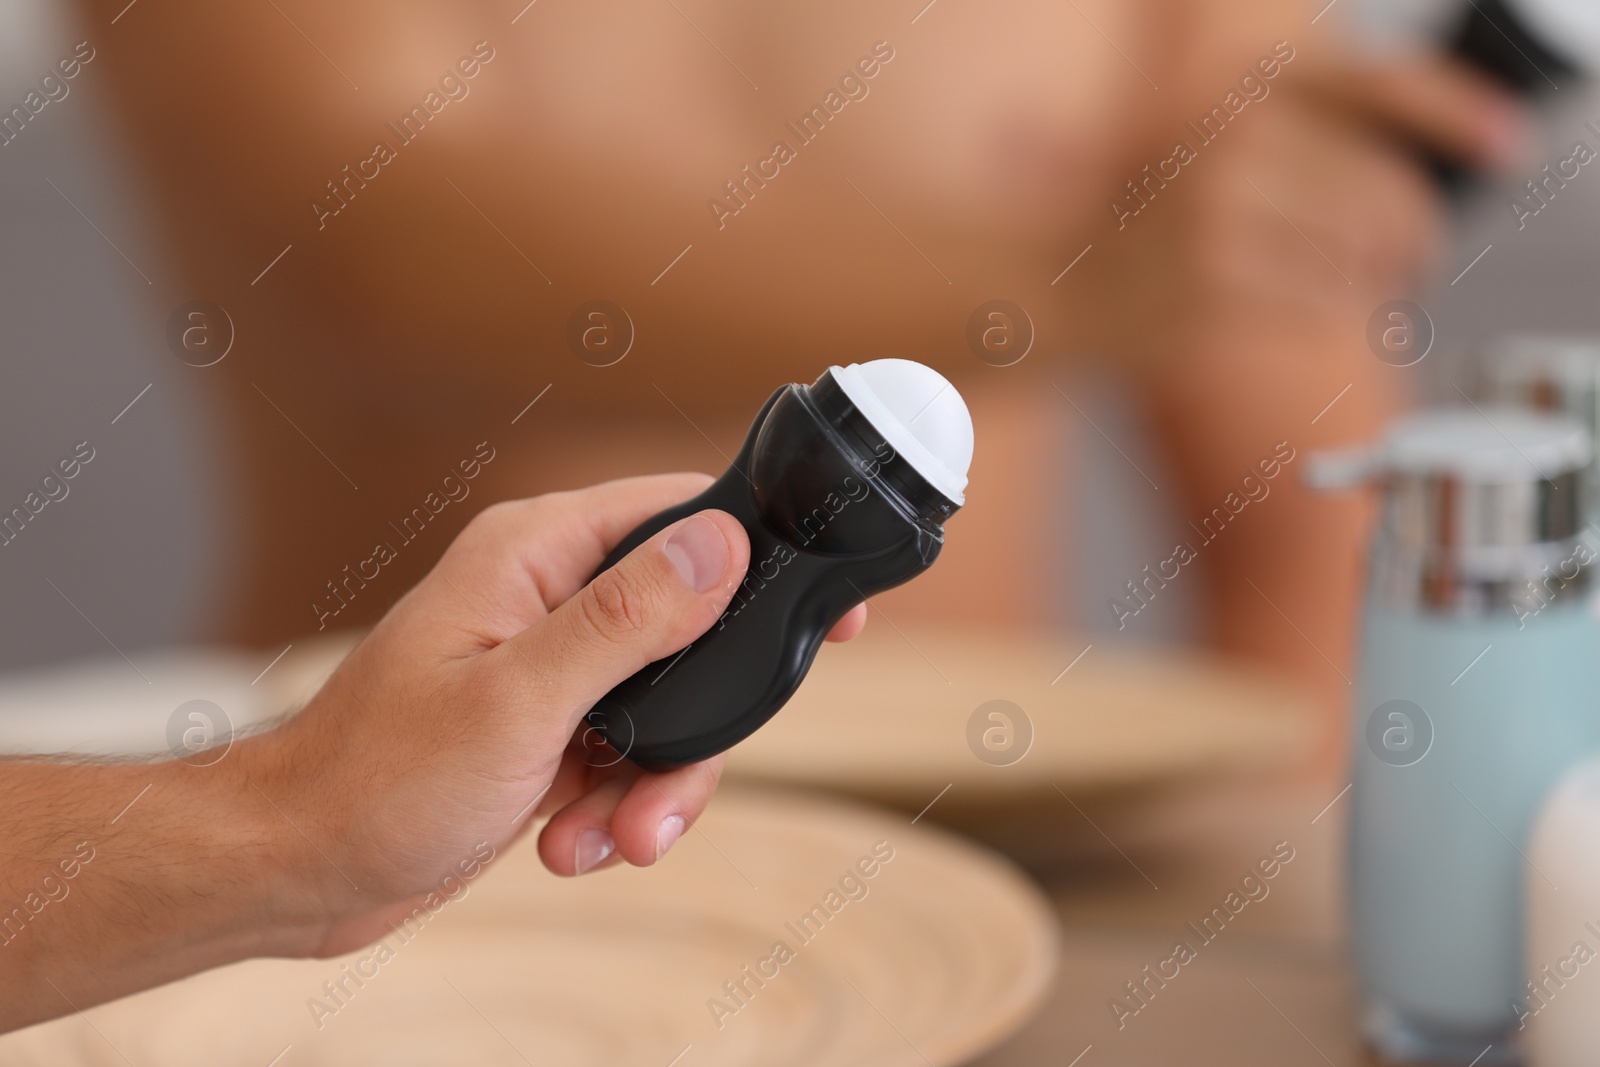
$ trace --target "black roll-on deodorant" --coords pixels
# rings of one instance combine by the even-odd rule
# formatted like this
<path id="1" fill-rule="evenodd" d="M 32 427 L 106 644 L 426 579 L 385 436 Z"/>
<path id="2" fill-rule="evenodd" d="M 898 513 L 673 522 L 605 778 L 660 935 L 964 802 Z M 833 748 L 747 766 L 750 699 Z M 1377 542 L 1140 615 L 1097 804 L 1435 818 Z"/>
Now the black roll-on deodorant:
<path id="1" fill-rule="evenodd" d="M 730 468 L 699 496 L 651 518 L 626 537 L 602 564 L 603 571 L 664 527 L 704 509 L 722 509 L 741 520 L 751 544 L 749 569 L 727 609 L 706 633 L 681 652 L 651 664 L 613 689 L 588 712 L 587 724 L 615 753 L 647 768 L 663 769 L 705 759 L 748 737 L 782 707 L 799 686 L 828 630 L 856 604 L 931 567 L 943 544 L 943 524 L 962 504 L 973 447 L 972 421 L 960 394 L 937 371 L 910 360 L 884 359 L 829 369 L 811 385 L 790 384 L 777 389 L 758 414 Z"/>

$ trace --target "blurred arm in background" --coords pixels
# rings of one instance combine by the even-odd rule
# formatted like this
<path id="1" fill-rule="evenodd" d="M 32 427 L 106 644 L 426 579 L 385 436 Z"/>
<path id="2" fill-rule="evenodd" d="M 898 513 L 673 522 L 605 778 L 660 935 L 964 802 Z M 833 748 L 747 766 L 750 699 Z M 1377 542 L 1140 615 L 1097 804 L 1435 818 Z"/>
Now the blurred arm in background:
<path id="1" fill-rule="evenodd" d="M 976 621 L 1040 622 L 1053 614 L 1039 570 L 1064 539 L 1039 501 L 1058 489 L 1040 447 L 1046 422 L 1072 417 L 1050 389 L 1064 358 L 1101 359 L 1133 376 L 1150 399 L 1183 479 L 1181 512 L 1202 517 L 1282 439 L 1298 451 L 1371 433 L 1398 402 L 1397 383 L 1362 340 L 1371 308 L 1408 290 L 1438 227 L 1433 192 L 1414 161 L 1416 140 L 1479 163 L 1503 157 L 1516 125 L 1510 108 L 1461 73 L 1418 66 L 1373 73 L 1351 58 L 1335 23 L 1294 4 L 1247 1 L 971 5 L 886 2 L 755 8 L 722 0 L 678 4 L 430 3 L 218 7 L 193 1 L 138 6 L 83 0 L 86 34 L 103 41 L 123 136 L 144 162 L 188 273 L 155 286 L 170 305 L 201 295 L 228 308 L 239 329 L 236 354 L 207 372 L 234 426 L 245 501 L 229 636 L 266 643 L 314 628 L 312 601 L 482 439 L 502 456 L 474 487 L 487 501 L 649 468 L 718 467 L 774 384 L 812 378 L 827 363 L 897 355 L 932 362 L 969 395 L 980 430 L 972 500 L 940 569 L 889 603 L 962 605 Z M 1347 502 L 1310 502 L 1289 476 L 1266 506 L 1203 555 L 1221 647 L 1269 657 L 1343 690 L 1322 656 L 1345 661 L 1362 514 Z M 1295 56 L 1131 221 L 1111 206 L 1277 47 Z M 1012 368 L 986 367 L 962 341 L 971 310 L 998 295 L 1029 308 L 1039 330 L 1033 354 Z M 638 334 L 625 361 L 604 369 L 584 364 L 565 343 L 571 312 L 598 297 L 626 308 Z M 456 507 L 341 612 L 336 625 L 370 621 L 426 568 L 470 510 Z M 402 119 L 442 88 L 451 98 L 407 141 Z M 393 157 L 370 170 L 380 140 Z M 770 170 L 780 140 L 793 157 Z"/>
<path id="2" fill-rule="evenodd" d="M 1266 100 L 1253 102 L 1120 232 L 1107 234 L 1108 271 L 1084 278 L 1113 312 L 1096 322 L 1113 333 L 1093 343 L 1121 354 L 1157 414 L 1156 425 L 1182 478 L 1183 511 L 1194 525 L 1178 533 L 1199 549 L 1198 567 L 1207 582 L 1210 637 L 1218 647 L 1292 668 L 1322 691 L 1332 712 L 1343 710 L 1353 651 L 1368 508 L 1359 502 L 1316 497 L 1301 483 L 1305 455 L 1314 449 L 1371 438 L 1407 399 L 1413 374 L 1378 360 L 1367 342 L 1367 321 L 1382 303 L 1412 295 L 1437 258 L 1445 219 L 1442 198 L 1424 164 L 1425 153 L 1484 170 L 1509 170 L 1526 152 L 1519 106 L 1477 75 L 1442 59 L 1373 63 L 1345 52 L 1307 49 L 1285 68 Z M 1282 441 L 1297 458 L 1270 483 L 1256 469 Z M 1242 508 L 1237 522 L 1204 524 L 1218 509 Z"/>

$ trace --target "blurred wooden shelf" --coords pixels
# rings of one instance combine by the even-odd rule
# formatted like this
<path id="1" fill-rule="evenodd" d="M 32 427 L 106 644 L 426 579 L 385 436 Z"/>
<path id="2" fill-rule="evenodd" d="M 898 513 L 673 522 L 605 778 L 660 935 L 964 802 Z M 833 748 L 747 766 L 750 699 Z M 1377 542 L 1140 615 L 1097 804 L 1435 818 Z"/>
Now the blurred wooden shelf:
<path id="1" fill-rule="evenodd" d="M 1145 787 L 1180 780 L 1291 766 L 1307 758 L 1317 737 L 1312 705 L 1306 694 L 1261 672 L 1193 652 L 1115 652 L 1060 633 L 895 629 L 880 618 L 857 641 L 824 647 L 800 692 L 767 726 L 729 753 L 728 775 L 737 778 L 799 783 L 920 807 L 948 783 L 957 804 L 1032 802 L 1058 788 L 1075 796 Z M 1032 741 L 1017 761 L 1000 766 L 980 758 L 968 725 L 976 709 L 993 699 L 1015 703 L 1031 725 Z M 1021 744 L 1019 724 L 1013 724 L 1013 744 Z M 1018 750 L 993 755 L 1006 760 Z"/>
<path id="2" fill-rule="evenodd" d="M 1084 639 L 1061 633 L 896 627 L 879 617 L 854 641 L 824 646 L 799 692 L 766 726 L 729 752 L 727 775 L 731 778 L 829 789 L 917 810 L 949 783 L 953 801 L 964 806 L 1030 804 L 1059 787 L 1075 796 L 1144 788 L 1173 782 L 1294 766 L 1307 759 L 1318 737 L 1312 702 L 1304 692 L 1257 669 L 1200 653 L 1170 649 L 1123 653 L 1089 645 Z M 354 635 L 337 635 L 299 645 L 272 678 L 274 698 L 286 707 L 307 701 L 355 641 Z M 1033 734 L 1023 756 L 1005 766 L 984 761 L 969 738 L 969 721 L 978 707 L 995 699 L 1021 707 Z"/>

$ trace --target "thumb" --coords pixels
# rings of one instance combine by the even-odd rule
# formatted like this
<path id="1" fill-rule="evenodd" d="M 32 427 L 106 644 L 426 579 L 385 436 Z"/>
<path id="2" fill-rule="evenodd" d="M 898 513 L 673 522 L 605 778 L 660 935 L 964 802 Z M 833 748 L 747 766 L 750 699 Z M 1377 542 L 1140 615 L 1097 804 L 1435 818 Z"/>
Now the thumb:
<path id="1" fill-rule="evenodd" d="M 579 716 L 606 692 L 648 664 L 678 652 L 708 630 L 726 608 L 750 560 L 748 537 L 739 521 L 724 511 L 709 510 L 690 516 L 657 533 L 546 616 L 490 653 L 497 670 L 515 677 L 514 691 L 535 693 L 537 713 L 574 729 Z"/>

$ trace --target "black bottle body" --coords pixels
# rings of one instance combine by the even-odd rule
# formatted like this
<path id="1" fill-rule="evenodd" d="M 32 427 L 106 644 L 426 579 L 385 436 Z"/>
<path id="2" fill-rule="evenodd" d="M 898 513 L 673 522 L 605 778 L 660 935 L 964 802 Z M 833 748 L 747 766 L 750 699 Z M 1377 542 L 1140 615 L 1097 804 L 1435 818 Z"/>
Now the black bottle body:
<path id="1" fill-rule="evenodd" d="M 739 518 L 750 540 L 750 564 L 744 581 L 720 620 L 683 652 L 653 663 L 614 688 L 588 712 L 587 723 L 618 753 L 649 769 L 663 769 L 705 759 L 736 744 L 765 723 L 795 693 L 830 628 L 859 601 L 915 577 L 933 563 L 943 543 L 942 522 L 957 506 L 929 489 L 825 376 L 813 387 L 788 385 L 775 392 L 757 417 L 731 467 L 701 495 L 652 517 L 626 537 L 602 564 L 603 571 L 660 530 L 685 517 L 713 507 Z"/>

